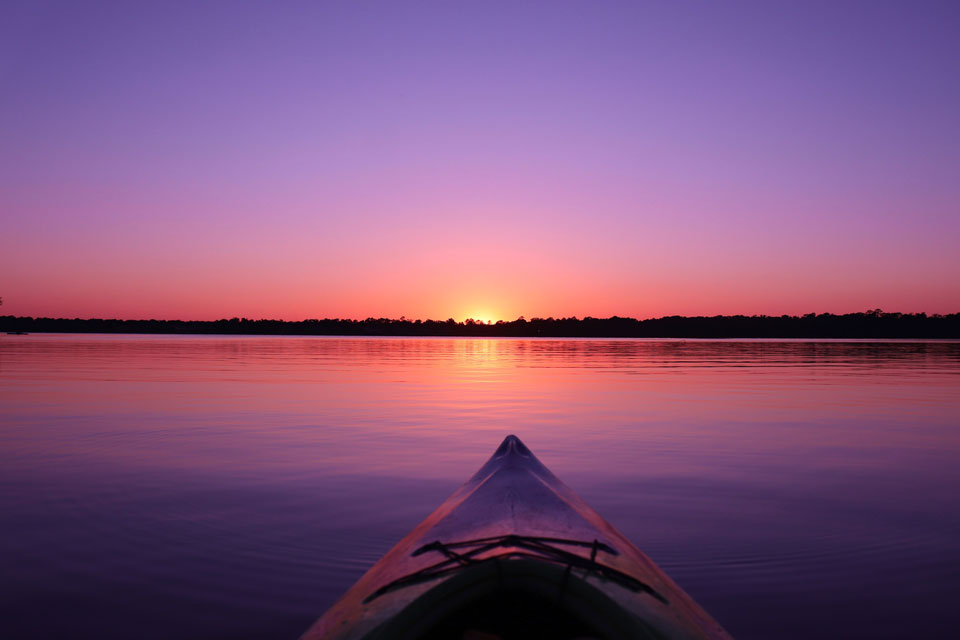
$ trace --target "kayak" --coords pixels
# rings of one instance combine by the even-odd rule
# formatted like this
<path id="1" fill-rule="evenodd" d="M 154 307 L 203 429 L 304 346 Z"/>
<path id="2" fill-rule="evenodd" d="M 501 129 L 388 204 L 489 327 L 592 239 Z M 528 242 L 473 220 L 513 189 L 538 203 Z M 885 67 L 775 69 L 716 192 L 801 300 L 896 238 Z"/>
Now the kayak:
<path id="1" fill-rule="evenodd" d="M 370 640 L 403 639 L 509 640 L 524 638 L 608 639 L 625 638 L 729 640 L 731 636 L 645 555 L 548 470 L 516 436 L 509 435 L 479 471 L 380 560 L 302 636 L 303 640 Z"/>

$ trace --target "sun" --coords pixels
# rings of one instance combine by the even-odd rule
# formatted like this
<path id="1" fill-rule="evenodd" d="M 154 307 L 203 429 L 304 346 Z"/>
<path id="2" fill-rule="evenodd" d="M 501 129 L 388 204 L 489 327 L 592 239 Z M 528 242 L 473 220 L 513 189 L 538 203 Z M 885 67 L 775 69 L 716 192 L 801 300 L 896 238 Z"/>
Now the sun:
<path id="1" fill-rule="evenodd" d="M 500 318 L 494 313 L 488 310 L 482 309 L 475 309 L 472 313 L 468 313 L 464 316 L 464 320 L 471 319 L 475 321 L 484 323 L 485 324 L 492 324 L 497 322 Z"/>

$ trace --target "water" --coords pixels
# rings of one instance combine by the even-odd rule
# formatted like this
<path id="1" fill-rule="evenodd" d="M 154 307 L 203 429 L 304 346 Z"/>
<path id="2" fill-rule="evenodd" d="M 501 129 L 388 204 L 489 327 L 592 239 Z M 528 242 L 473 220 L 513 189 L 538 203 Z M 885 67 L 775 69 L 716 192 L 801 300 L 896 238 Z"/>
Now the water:
<path id="1" fill-rule="evenodd" d="M 295 638 L 367 568 L 479 467 L 506 434 L 517 433 L 551 469 L 648 554 L 738 639 L 952 637 L 960 561 L 960 342 L 892 342 L 391 339 L 33 335 L 0 337 L 0 638 Z"/>

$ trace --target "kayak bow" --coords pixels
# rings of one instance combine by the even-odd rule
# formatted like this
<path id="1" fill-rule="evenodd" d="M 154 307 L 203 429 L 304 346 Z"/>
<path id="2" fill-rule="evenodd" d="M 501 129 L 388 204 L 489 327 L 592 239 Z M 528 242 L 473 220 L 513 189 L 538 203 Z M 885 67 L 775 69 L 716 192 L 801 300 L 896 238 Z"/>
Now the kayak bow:
<path id="1" fill-rule="evenodd" d="M 352 588 L 305 633 L 302 640 L 462 639 L 507 640 L 513 638 L 630 638 L 730 640 L 728 634 L 653 562 L 551 473 L 515 435 L 508 436 L 482 468 L 366 573 Z"/>

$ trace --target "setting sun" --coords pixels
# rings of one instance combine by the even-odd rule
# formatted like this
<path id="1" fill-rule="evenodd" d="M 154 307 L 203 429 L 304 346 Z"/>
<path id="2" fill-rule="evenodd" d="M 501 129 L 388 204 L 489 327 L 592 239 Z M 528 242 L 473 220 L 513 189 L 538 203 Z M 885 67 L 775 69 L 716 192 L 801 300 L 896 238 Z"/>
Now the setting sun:
<path id="1" fill-rule="evenodd" d="M 496 314 L 486 310 L 480 310 L 467 314 L 464 316 L 464 320 L 473 319 L 474 321 L 481 322 L 485 324 L 492 324 L 501 319 Z"/>

